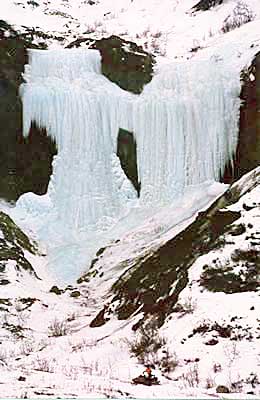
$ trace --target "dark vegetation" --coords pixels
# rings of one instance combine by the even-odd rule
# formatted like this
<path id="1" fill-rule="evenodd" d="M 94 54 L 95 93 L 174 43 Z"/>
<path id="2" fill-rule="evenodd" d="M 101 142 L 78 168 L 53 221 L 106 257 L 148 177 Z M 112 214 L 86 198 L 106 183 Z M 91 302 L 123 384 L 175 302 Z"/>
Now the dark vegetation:
<path id="1" fill-rule="evenodd" d="M 252 341 L 253 337 L 251 330 L 251 328 L 247 325 L 243 327 L 239 321 L 236 321 L 236 317 L 231 318 L 231 323 L 224 322 L 221 324 L 215 321 L 215 322 L 208 321 L 200 324 L 197 327 L 193 328 L 192 332 L 188 335 L 188 339 L 193 337 L 196 335 L 202 335 L 212 332 L 215 340 L 212 343 L 208 342 L 205 344 L 214 345 L 218 343 L 216 337 L 220 337 L 225 339 L 229 339 L 232 341 L 238 341 L 245 340 Z"/>
<path id="2" fill-rule="evenodd" d="M 111 318 L 111 314 L 115 313 L 119 319 L 127 319 L 134 314 L 143 313 L 143 317 L 132 327 L 134 331 L 140 328 L 151 314 L 156 318 L 160 327 L 168 315 L 175 311 L 182 312 L 192 312 L 193 307 L 183 308 L 179 306 L 178 300 L 180 292 L 187 286 L 189 269 L 197 258 L 215 249 L 223 246 L 234 237 L 242 234 L 246 235 L 247 229 L 251 229 L 253 225 L 246 227 L 243 223 L 234 224 L 241 216 L 241 212 L 229 211 L 226 207 L 237 202 L 243 193 L 241 186 L 234 184 L 217 200 L 205 211 L 199 213 L 195 221 L 175 237 L 164 244 L 160 248 L 138 256 L 134 259 L 123 261 L 121 267 L 124 272 L 111 288 L 114 293 L 111 303 L 112 307 L 108 305 L 97 314 L 102 317 L 102 325 Z M 241 292 L 249 290 L 256 290 L 258 281 L 259 269 L 259 254 L 255 249 L 252 242 L 246 251 L 241 250 L 233 251 L 231 265 L 223 266 L 216 261 L 209 266 L 205 266 L 201 279 L 201 285 L 210 290 L 230 293 Z M 259 173 L 255 172 L 250 178 L 250 183 L 247 189 L 249 191 L 256 186 L 259 181 Z M 245 206 L 249 211 L 258 205 L 254 204 L 250 206 Z M 102 272 L 102 268 L 98 272 Z"/>
<path id="3" fill-rule="evenodd" d="M 239 161 L 235 164 L 236 179 L 240 177 L 247 172 L 258 166 L 260 163 L 260 91 L 260 51 L 255 57 L 250 67 L 242 72 L 241 76 L 242 84 L 241 96 L 242 103 L 240 111 L 240 118 L 239 141 L 237 151 L 237 155 L 236 159 Z"/>
<path id="4" fill-rule="evenodd" d="M 36 8 L 37 7 L 39 6 L 39 3 L 35 2 L 37 1 L 32 0 L 28 0 L 27 3 L 27 4 L 32 6 Z"/>
<path id="5" fill-rule="evenodd" d="M 205 265 L 200 280 L 200 284 L 209 290 L 214 292 L 237 293 L 235 292 L 256 291 L 259 287 L 260 261 L 260 251 L 253 249 L 245 250 L 236 249 L 231 256 L 231 260 L 224 265 L 220 263 L 216 263 L 213 265 Z M 235 268 L 239 266 L 239 270 Z"/>
<path id="6" fill-rule="evenodd" d="M 225 230 L 225 227 L 241 216 L 239 213 L 227 212 L 222 212 L 215 210 L 213 205 L 210 211 L 199 215 L 194 223 L 187 228 L 173 239 L 169 241 L 154 253 L 145 258 L 141 259 L 135 261 L 135 265 L 122 275 L 120 279 L 115 284 L 113 288 L 116 293 L 114 300 L 119 300 L 120 304 L 117 308 L 118 319 L 123 319 L 127 318 L 141 306 L 141 310 L 145 313 L 158 313 L 162 319 L 168 314 L 177 301 L 179 294 L 186 286 L 188 282 L 188 270 L 197 257 L 208 252 L 215 244 L 219 237 Z M 176 288 L 170 295 L 172 285 Z"/>
<path id="7" fill-rule="evenodd" d="M 234 212 L 222 210 L 224 207 L 237 201 L 240 195 L 240 189 L 234 186 L 214 203 L 207 211 L 199 213 L 197 219 L 189 226 L 175 237 L 167 242 L 157 250 L 145 255 L 132 260 L 122 266 L 125 271 L 113 286 L 113 290 L 115 295 L 112 301 L 116 304 L 115 311 L 119 319 L 127 319 L 136 312 L 144 312 L 144 319 L 132 327 L 135 330 L 139 328 L 148 315 L 153 314 L 158 317 L 158 323 L 162 323 L 167 315 L 171 313 L 178 302 L 178 297 L 180 293 L 188 284 L 188 271 L 190 267 L 198 257 L 225 243 L 225 234 L 231 235 L 234 229 L 230 227 L 241 215 L 239 212 Z M 109 319 L 109 310 L 106 306 L 106 318 L 101 322 L 104 323 Z"/>
<path id="8" fill-rule="evenodd" d="M 139 330 L 136 334 L 136 338 L 131 342 L 127 340 L 129 347 L 130 353 L 135 356 L 140 363 L 144 365 L 150 365 L 154 368 L 158 368 L 164 373 L 168 373 L 174 371 L 179 364 L 176 354 L 171 352 L 167 346 L 167 342 L 165 338 L 159 334 L 158 329 L 158 323 L 156 319 L 154 319 L 145 324 L 141 326 Z"/>

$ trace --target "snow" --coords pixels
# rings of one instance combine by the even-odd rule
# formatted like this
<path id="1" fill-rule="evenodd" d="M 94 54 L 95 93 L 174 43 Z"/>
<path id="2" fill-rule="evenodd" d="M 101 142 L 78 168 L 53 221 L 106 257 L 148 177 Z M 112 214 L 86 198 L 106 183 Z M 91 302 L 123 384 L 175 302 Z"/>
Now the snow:
<path id="1" fill-rule="evenodd" d="M 205 181 L 207 188 L 213 187 L 212 183 L 219 178 L 227 162 L 232 160 L 237 145 L 240 83 L 239 74 L 242 68 L 252 57 L 253 51 L 247 42 L 243 57 L 234 56 L 232 64 L 226 54 L 227 48 L 235 54 L 239 41 L 232 46 L 225 40 L 218 44 L 216 56 L 209 47 L 207 53 L 188 61 L 177 61 L 158 66 L 154 78 L 139 96 L 128 93 L 101 75 L 100 56 L 97 51 L 84 49 L 38 51 L 30 49 L 29 64 L 25 68 L 24 78 L 26 82 L 21 87 L 24 117 L 24 134 L 27 135 L 32 121 L 45 128 L 57 143 L 58 154 L 53 161 L 53 173 L 45 200 L 30 194 L 23 195 L 17 202 L 18 214 L 32 210 L 35 217 L 44 218 L 45 223 L 38 229 L 38 237 L 49 250 L 49 267 L 61 279 L 67 282 L 76 278 L 78 273 L 86 269 L 98 248 L 105 246 L 112 240 L 144 222 L 149 215 L 148 208 L 157 212 L 164 206 L 171 206 L 177 210 L 179 202 L 185 202 L 187 190 L 197 192 L 200 199 L 200 185 Z M 140 199 L 122 170 L 116 152 L 117 136 L 119 127 L 133 131 L 137 144 L 138 171 L 141 184 Z M 247 39 L 252 41 L 255 36 L 254 30 L 249 29 Z M 199 202 L 190 215 L 200 208 Z M 179 222 L 185 219 L 181 211 Z M 206 197 L 203 206 L 211 200 Z M 64 269 L 64 262 L 69 267 Z"/>
<path id="2" fill-rule="evenodd" d="M 67 3 L 59 0 L 39 1 L 39 7 L 32 8 L 24 1 L 1 0 L 1 17 L 23 30 L 22 25 L 65 36 L 64 42 L 49 41 L 51 49 L 43 52 L 31 50 L 24 76 L 26 83 L 21 89 L 24 109 L 24 133 L 27 134 L 32 120 L 45 127 L 57 143 L 58 153 L 53 162 L 53 175 L 46 195 L 40 197 L 30 192 L 20 197 L 15 208 L 1 203 L 1 209 L 9 214 L 28 235 L 39 242 L 42 255 L 34 256 L 25 254 L 42 281 L 24 274 L 18 282 L 10 260 L 11 285 L 1 287 L 1 298 L 11 299 L 10 312 L 1 312 L 0 347 L 1 397 L 71 397 L 204 398 L 257 398 L 259 391 L 248 384 L 241 393 L 215 394 L 216 385 L 249 378 L 251 372 L 259 374 L 257 323 L 259 300 L 255 292 L 230 294 L 206 292 L 198 283 L 203 266 L 217 258 L 226 262 L 235 248 L 246 249 L 246 233 L 231 239 L 235 242 L 199 258 L 189 271 L 189 285 L 181 294 L 179 302 L 191 306 L 192 312 L 172 314 L 159 332 L 167 337 L 167 345 L 180 361 L 176 369 L 168 378 L 156 371 L 162 385 L 150 388 L 131 385 L 131 379 L 142 372 L 142 368 L 130 354 L 126 339 L 133 340 L 135 336 L 130 327 L 142 317 L 138 315 L 127 321 L 119 321 L 112 316 L 108 324 L 92 330 L 88 325 L 111 297 L 110 288 L 135 258 L 156 249 L 184 229 L 226 190 L 227 186 L 216 182 L 227 160 L 232 160 L 237 140 L 237 125 L 239 109 L 240 72 L 259 50 L 260 40 L 259 22 L 260 12 L 258 0 L 246 0 L 255 14 L 255 20 L 227 34 L 221 32 L 224 21 L 238 3 L 231 0 L 206 12 L 190 13 L 197 1 L 125 0 L 114 2 L 102 0 L 94 7 L 77 0 Z M 100 75 L 100 56 L 98 52 L 83 49 L 65 50 L 60 48 L 88 30 L 93 32 L 86 36 L 99 37 L 119 34 L 142 45 L 156 54 L 156 74 L 140 96 L 130 95 Z M 121 169 L 116 153 L 117 132 L 119 127 L 133 131 L 137 141 L 139 177 L 143 180 L 140 200 Z M 242 340 L 235 342 L 211 332 L 187 338 L 193 329 L 202 323 L 236 324 L 230 320 L 236 316 L 242 328 L 253 335 L 252 341 Z M 249 173 L 237 185 L 243 197 L 229 209 L 242 211 L 240 222 L 253 225 L 252 232 L 257 236 L 259 213 L 257 207 L 246 213 L 242 203 L 252 205 L 259 202 L 259 187 L 244 195 L 253 178 Z M 90 285 L 80 286 L 81 296 L 77 299 L 70 297 L 71 287 L 59 296 L 48 292 L 52 285 L 65 286 L 74 283 L 81 273 L 86 272 L 100 247 L 107 247 L 94 266 L 104 272 L 104 276 L 92 278 Z M 55 319 L 68 325 L 68 334 L 60 337 L 49 337 L 49 327 Z M 186 378 L 197 363 L 200 381 L 198 387 L 189 385 Z M 6 329 L 6 323 L 23 326 L 24 339 L 18 339 Z M 30 309 L 25 309 L 21 299 L 30 297 L 37 299 Z M 204 344 L 215 336 L 219 341 L 214 347 Z M 66 12 L 71 18 L 52 13 L 56 10 Z M 221 371 L 214 371 L 214 364 L 221 364 Z M 213 381 L 213 388 L 206 389 L 207 381 Z M 26 376 L 26 382 L 18 381 L 19 376 Z M 245 393 L 254 390 L 255 396 Z"/>
<path id="3" fill-rule="evenodd" d="M 101 75 L 100 54 L 94 50 L 75 49 L 71 50 L 30 51 L 29 62 L 25 69 L 24 78 L 26 82 L 20 90 L 23 102 L 24 132 L 26 136 L 33 121 L 39 126 L 47 128 L 48 133 L 55 139 L 58 147 L 58 154 L 53 164 L 54 170 L 48 192 L 59 219 L 73 230 L 79 231 L 86 230 L 106 229 L 123 216 L 129 203 L 133 204 L 136 194 L 121 169 L 116 153 L 117 134 L 120 127 L 133 131 L 137 144 L 137 160 L 139 176 L 141 183 L 140 205 L 170 204 L 180 197 L 186 187 L 208 181 L 217 180 L 224 170 L 226 163 L 231 162 L 237 145 L 240 83 L 238 74 L 233 78 L 234 71 L 221 63 L 209 60 L 205 69 L 205 61 L 192 61 L 188 63 L 173 63 L 161 69 L 140 96 L 132 95 L 122 90 Z"/>

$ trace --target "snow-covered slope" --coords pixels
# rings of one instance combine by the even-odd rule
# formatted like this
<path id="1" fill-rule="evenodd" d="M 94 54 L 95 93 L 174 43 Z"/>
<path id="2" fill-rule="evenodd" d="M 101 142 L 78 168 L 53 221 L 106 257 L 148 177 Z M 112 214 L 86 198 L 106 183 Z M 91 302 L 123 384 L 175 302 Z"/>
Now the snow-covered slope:
<path id="1" fill-rule="evenodd" d="M 110 0 L 88 1 L 75 0 L 71 1 L 54 0 L 46 1 L 42 0 L 34 1 L 22 0 L 18 1 L 10 0 L 3 0 L 1 4 L 1 18 L 17 26 L 31 27 L 35 29 L 65 37 L 65 43 L 72 39 L 81 36 L 104 37 L 113 34 L 132 40 L 142 45 L 148 50 L 154 52 L 158 55 L 162 55 L 164 60 L 171 60 L 177 57 L 192 57 L 197 50 L 213 45 L 224 36 L 223 29 L 229 20 L 230 25 L 237 18 L 238 25 L 248 20 L 253 20 L 246 29 L 254 31 L 259 41 L 259 33 L 257 34 L 257 22 L 260 16 L 259 4 L 258 0 L 239 1 L 235 0 L 227 0 L 206 11 L 195 12 L 192 8 L 199 2 L 195 0 L 175 1 L 145 0 L 140 1 L 123 0 L 119 2 L 114 2 Z"/>
<path id="2" fill-rule="evenodd" d="M 24 75 L 26 82 L 21 91 L 24 108 L 24 130 L 27 135 L 31 121 L 35 120 L 39 126 L 46 127 L 50 135 L 55 138 L 59 151 L 54 163 L 54 171 L 48 193 L 51 198 L 48 227 L 41 230 L 40 235 L 50 249 L 58 246 L 56 233 L 58 225 L 65 241 L 73 242 L 72 233 L 75 237 L 75 245 L 80 254 L 78 234 L 82 243 L 85 232 L 94 231 L 94 239 L 88 234 L 85 238 L 89 244 L 87 258 L 72 261 L 70 272 L 75 276 L 75 263 L 78 271 L 82 271 L 98 249 L 107 242 L 106 228 L 115 227 L 113 235 L 118 236 L 116 225 L 124 217 L 131 208 L 132 218 L 138 226 L 140 218 L 139 208 L 176 202 L 187 186 L 219 178 L 228 162 L 232 162 L 238 139 L 240 72 L 251 60 L 256 51 L 258 36 L 258 19 L 226 34 L 222 33 L 210 47 L 196 51 L 191 61 L 192 53 L 183 52 L 188 60 L 171 62 L 167 65 L 159 66 L 151 83 L 147 85 L 140 96 L 133 96 L 113 85 L 100 74 L 99 56 L 97 52 L 79 49 L 42 52 L 30 51 L 30 63 Z M 122 172 L 116 153 L 117 135 L 119 127 L 133 131 L 137 144 L 137 163 L 141 188 L 140 200 L 136 200 L 136 194 Z M 18 206 L 25 209 L 37 207 L 43 200 L 27 195 L 19 199 Z M 64 264 L 63 250 L 59 249 L 50 262 L 56 271 Z M 220 16 L 220 7 L 210 9 Z M 88 153 L 88 162 L 84 161 Z M 80 122 L 75 124 L 76 117 Z M 47 217 L 45 207 L 43 213 Z M 69 273 L 66 268 L 66 278 Z M 91 136 L 84 133 L 91 132 Z"/>
<path id="3" fill-rule="evenodd" d="M 41 52 L 31 52 L 31 71 L 28 67 L 24 76 L 28 82 L 22 89 L 25 112 L 25 133 L 29 128 L 30 121 L 36 119 L 57 141 L 59 153 L 54 162 L 54 173 L 46 196 L 37 196 L 31 193 L 22 196 L 14 208 L 1 206 L 28 235 L 39 242 L 39 247 L 46 256 L 24 254 L 42 281 L 23 272 L 11 276 L 12 286 L 5 285 L 2 292 L 0 360 L 1 375 L 0 384 L 2 397 L 150 397 L 155 398 L 228 396 L 259 397 L 259 363 L 257 348 L 259 342 L 257 282 L 259 263 L 259 170 L 246 176 L 231 189 L 243 194 L 229 209 L 240 217 L 219 237 L 218 229 L 209 237 L 210 249 L 202 242 L 202 253 L 187 254 L 186 259 L 195 254 L 198 258 L 186 271 L 184 289 L 178 287 L 174 308 L 163 315 L 165 323 L 156 325 L 155 343 L 160 333 L 167 341 L 160 340 L 160 349 L 145 355 L 142 361 L 156 365 L 161 385 L 153 388 L 134 386 L 130 381 L 143 369 L 126 337 L 132 344 L 143 333 L 140 328 L 135 334 L 131 327 L 147 323 L 149 316 L 141 303 L 128 320 L 117 319 L 121 298 L 114 298 L 121 281 L 139 271 L 137 266 L 161 249 L 191 227 L 228 187 L 212 181 L 231 158 L 237 144 L 237 128 L 239 109 L 240 72 L 260 49 L 259 0 L 225 0 L 205 11 L 194 11 L 197 1 L 124 0 L 116 3 L 106 0 L 74 1 L 21 1 L 1 0 L 1 17 L 37 42 L 45 41 L 51 49 L 41 58 Z M 113 34 L 135 41 L 156 56 L 155 77 L 139 96 L 127 93 L 100 75 L 99 55 L 92 50 L 91 63 L 82 50 L 65 50 L 61 49 L 80 37 L 101 38 Z M 117 131 L 120 126 L 133 130 L 138 144 L 138 166 L 143 185 L 140 202 L 122 171 L 115 153 Z M 132 304 L 136 301 L 135 294 L 150 285 L 150 290 L 167 284 L 166 275 L 157 276 L 153 286 L 153 270 L 148 272 L 133 289 Z M 236 394 L 216 394 L 217 385 L 224 385 Z M 173 154 L 178 146 L 178 163 L 172 168 L 168 153 Z M 180 137 L 173 142 L 168 134 L 177 127 Z M 175 288 L 173 280 L 167 290 L 173 296 Z M 99 168 L 96 177 L 91 175 L 97 163 Z M 84 132 L 91 129 L 94 134 L 86 138 Z M 16 271 L 12 260 L 7 266 Z M 87 111 L 91 119 L 84 120 Z M 84 158 L 90 149 L 91 156 Z M 205 144 L 208 149 L 200 151 Z"/>
<path id="4" fill-rule="evenodd" d="M 115 265 L 113 272 L 115 278 L 120 272 L 115 269 L 124 252 L 129 261 L 136 257 L 135 249 L 144 244 L 140 230 L 135 233 L 135 244 L 130 252 L 132 236 L 121 237 L 121 243 L 115 243 L 98 255 L 103 268 L 103 278 L 69 287 L 59 293 L 56 289 L 51 293 L 42 287 L 37 291 L 37 295 L 29 305 L 22 302 L 24 295 L 18 285 L 15 299 L 9 299 L 8 311 L 2 311 L 1 348 L 1 396 L 6 397 L 82 397 L 99 397 L 178 398 L 183 397 L 214 398 L 257 398 L 259 394 L 259 370 L 257 348 L 259 341 L 259 298 L 255 291 L 231 290 L 237 288 L 235 276 L 231 280 L 227 290 L 216 286 L 213 291 L 205 288 L 205 265 L 218 269 L 228 265 L 232 267 L 235 275 L 251 267 L 243 259 L 237 260 L 231 254 L 244 254 L 259 250 L 259 169 L 231 187 L 232 197 L 237 200 L 229 207 L 230 211 L 241 212 L 241 217 L 227 231 L 220 241 L 221 246 L 198 258 L 189 270 L 188 285 L 182 292 L 176 305 L 153 339 L 158 342 L 158 335 L 165 338 L 158 351 L 148 351 L 145 361 L 157 365 L 155 372 L 162 384 L 157 387 L 134 386 L 130 380 L 142 371 L 142 364 L 138 364 L 129 344 L 135 342 L 141 334 L 133 332 L 132 328 L 143 316 L 138 314 L 125 321 L 119 320 L 111 314 L 107 316 L 110 320 L 99 328 L 90 328 L 89 324 L 107 299 L 108 279 L 112 282 L 109 269 L 112 259 Z M 157 229 L 157 246 L 174 235 L 174 230 L 160 236 Z M 217 385 L 224 385 L 232 390 L 232 394 L 216 394 Z M 145 228 L 146 233 L 156 231 L 156 221 L 152 218 Z M 171 219 L 171 215 L 165 209 L 164 220 Z M 122 243 L 126 246 L 123 252 Z"/>

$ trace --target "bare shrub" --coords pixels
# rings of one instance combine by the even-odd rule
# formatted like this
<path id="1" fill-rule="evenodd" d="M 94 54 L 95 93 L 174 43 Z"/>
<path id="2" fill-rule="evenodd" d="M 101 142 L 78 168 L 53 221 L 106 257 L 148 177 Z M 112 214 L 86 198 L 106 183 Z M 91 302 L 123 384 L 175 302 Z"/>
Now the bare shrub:
<path id="1" fill-rule="evenodd" d="M 141 326 L 138 337 L 132 342 L 127 342 L 130 348 L 130 352 L 137 357 L 138 360 L 142 363 L 147 363 L 148 359 L 152 357 L 155 358 L 157 351 L 161 348 L 166 344 L 166 340 L 158 334 L 158 325 L 156 320 L 151 321 L 145 325 Z"/>
<path id="2" fill-rule="evenodd" d="M 79 342 L 80 343 L 75 344 L 72 342 L 70 342 L 70 346 L 72 347 L 72 352 L 76 352 L 84 350 L 88 348 L 92 348 L 97 345 L 95 344 L 97 343 L 96 340 L 88 340 L 84 338 Z"/>
<path id="3" fill-rule="evenodd" d="M 6 350 L 2 349 L 0 349 L 0 364 L 5 365 L 7 365 L 7 354 Z"/>
<path id="4" fill-rule="evenodd" d="M 67 318 L 67 321 L 70 322 L 74 321 L 76 319 L 77 315 L 77 314 L 78 313 L 74 312 L 70 314 L 69 314 Z"/>
<path id="5" fill-rule="evenodd" d="M 73 366 L 64 365 L 63 364 L 62 371 L 64 375 L 72 380 L 77 380 L 78 378 L 79 372 L 79 368 L 75 366 Z"/>
<path id="6" fill-rule="evenodd" d="M 172 372 L 176 368 L 179 363 L 176 353 L 171 353 L 169 348 L 162 349 L 167 343 L 165 338 L 159 335 L 158 330 L 158 324 L 156 320 L 153 320 L 141 327 L 137 338 L 133 342 L 127 341 L 128 346 L 129 344 L 130 351 L 133 355 L 137 357 L 138 361 L 143 364 L 148 364 L 156 366 L 161 369 L 162 372 L 167 373 Z"/>
<path id="7" fill-rule="evenodd" d="M 19 325 L 23 327 L 25 326 L 25 322 L 28 320 L 29 316 L 26 311 L 20 311 L 17 316 L 17 320 L 18 324 Z"/>
<path id="8" fill-rule="evenodd" d="M 233 10 L 232 14 L 229 15 L 224 21 L 222 29 L 221 29 L 223 33 L 226 33 L 239 27 L 253 20 L 254 20 L 255 16 L 251 9 L 247 4 L 242 1 L 239 1 Z"/>
<path id="9" fill-rule="evenodd" d="M 231 382 L 231 391 L 237 393 L 241 393 L 243 389 L 243 381 L 244 383 L 243 378 L 242 380 L 240 376 L 238 373 L 237 378 L 235 381 Z"/>
<path id="10" fill-rule="evenodd" d="M 198 365 L 196 364 L 195 363 L 188 371 L 188 372 L 182 374 L 181 377 L 184 383 L 184 386 L 189 387 L 197 387 L 199 384 L 200 379 L 199 381 Z"/>
<path id="11" fill-rule="evenodd" d="M 163 373 L 169 373 L 174 371 L 179 364 L 179 361 L 176 352 L 171 353 L 168 348 L 167 349 L 163 351 L 163 355 L 161 359 L 159 361 L 159 367 Z"/>
<path id="12" fill-rule="evenodd" d="M 49 336 L 56 337 L 63 336 L 67 334 L 68 334 L 69 330 L 66 321 L 60 321 L 55 318 L 51 323 L 49 326 Z"/>
<path id="13" fill-rule="evenodd" d="M 258 384 L 259 386 L 260 382 L 258 378 L 258 375 L 256 373 L 252 372 L 251 372 L 249 376 L 247 377 L 245 381 L 246 383 L 251 385 L 254 390 Z"/>
<path id="14" fill-rule="evenodd" d="M 30 340 L 23 340 L 20 347 L 20 352 L 21 354 L 26 356 L 33 352 L 34 350 L 34 343 Z"/>
<path id="15" fill-rule="evenodd" d="M 229 344 L 229 345 L 224 348 L 224 352 L 227 359 L 228 367 L 231 368 L 231 367 L 234 362 L 239 356 L 239 352 L 237 348 L 237 343 L 235 342 L 233 342 Z"/>
<path id="16" fill-rule="evenodd" d="M 46 339 L 42 339 L 38 342 L 37 347 L 37 351 L 41 351 L 47 347 L 49 343 Z"/>
<path id="17" fill-rule="evenodd" d="M 38 355 L 37 357 L 34 364 L 34 369 L 39 371 L 51 373 L 54 372 L 53 362 L 54 361 L 46 358 L 40 358 Z"/>
<path id="18" fill-rule="evenodd" d="M 182 313 L 184 315 L 193 313 L 195 309 L 197 304 L 195 300 L 194 301 L 191 295 L 190 295 L 182 302 L 177 303 L 173 311 Z"/>
<path id="19" fill-rule="evenodd" d="M 239 359 L 239 352 L 237 348 L 237 343 L 235 342 L 231 342 L 233 343 L 229 343 L 224 349 L 224 351 L 227 361 L 229 384 L 229 389 L 234 390 L 234 388 L 235 386 L 238 391 L 240 384 L 240 379 L 237 379 L 236 383 L 235 381 L 234 383 L 232 378 L 233 372 L 233 364 L 238 357 Z M 234 385 L 234 387 L 231 386 Z"/>

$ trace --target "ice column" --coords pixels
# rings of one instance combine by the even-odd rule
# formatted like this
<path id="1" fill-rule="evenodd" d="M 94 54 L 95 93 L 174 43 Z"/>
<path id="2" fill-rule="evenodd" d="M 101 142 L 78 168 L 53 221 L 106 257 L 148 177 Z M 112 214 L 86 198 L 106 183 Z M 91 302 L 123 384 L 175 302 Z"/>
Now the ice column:
<path id="1" fill-rule="evenodd" d="M 135 105 L 134 116 L 134 130 L 137 139 L 138 161 L 138 170 L 142 186 L 141 191 L 141 198 L 144 203 L 150 202 L 171 202 L 177 195 L 181 194 L 186 186 L 200 183 L 209 180 L 218 180 L 225 167 L 226 162 L 231 161 L 236 148 L 238 133 L 238 121 L 240 102 L 239 96 L 240 88 L 239 76 L 234 77 L 232 72 L 212 60 L 204 60 L 200 62 L 191 61 L 180 63 L 175 63 L 163 68 L 145 88 Z"/>
<path id="2" fill-rule="evenodd" d="M 30 62 L 25 71 L 24 77 L 27 83 L 21 88 L 24 116 L 24 135 L 28 133 L 31 121 L 35 121 L 39 127 L 46 127 L 48 132 L 56 141 L 58 149 L 58 155 L 53 164 L 54 169 L 49 188 L 49 193 L 60 218 L 67 225 L 77 230 L 89 230 L 109 226 L 123 211 L 127 201 L 136 195 L 132 186 L 123 173 L 116 155 L 116 143 L 119 124 L 124 124 L 124 119 L 119 111 L 123 108 L 127 116 L 132 114 L 131 107 L 131 96 L 101 75 L 100 56 L 96 50 L 75 50 L 43 51 L 32 50 L 29 54 Z M 125 125 L 129 125 L 128 119 L 125 117 Z"/>
<path id="3" fill-rule="evenodd" d="M 137 143 L 138 171 L 141 184 L 141 203 L 146 205 L 172 203 L 174 199 L 182 194 L 185 187 L 201 183 L 208 180 L 218 180 L 227 162 L 232 159 L 237 145 L 240 83 L 239 76 L 234 76 L 233 71 L 217 60 L 191 61 L 171 64 L 162 68 L 139 96 L 129 94 L 101 75 L 100 53 L 94 50 L 72 49 L 66 50 L 45 51 L 31 50 L 29 54 L 29 64 L 25 69 L 24 77 L 26 82 L 21 88 L 24 117 L 24 135 L 28 134 L 31 122 L 35 121 L 40 127 L 46 127 L 48 132 L 56 141 L 59 153 L 54 162 L 54 170 L 49 187 L 51 198 L 60 218 L 67 224 L 77 230 L 87 230 L 108 225 L 124 213 L 129 199 L 133 199 L 137 194 L 123 172 L 116 154 L 117 135 L 119 127 L 133 132 Z"/>

